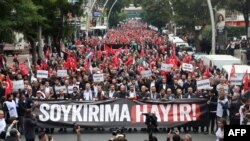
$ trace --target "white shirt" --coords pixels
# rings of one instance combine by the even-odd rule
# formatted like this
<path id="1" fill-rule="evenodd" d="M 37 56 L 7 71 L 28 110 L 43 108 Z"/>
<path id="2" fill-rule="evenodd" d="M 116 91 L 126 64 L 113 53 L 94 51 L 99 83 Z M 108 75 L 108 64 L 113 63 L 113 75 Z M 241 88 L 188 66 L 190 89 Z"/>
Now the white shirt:
<path id="1" fill-rule="evenodd" d="M 216 114 L 218 117 L 222 117 L 223 115 L 223 108 L 221 104 L 218 102 L 222 102 L 224 104 L 229 101 L 227 100 L 229 99 L 225 98 L 222 100 L 218 100 L 217 109 Z M 227 114 L 229 117 L 229 112 L 227 109 Z"/>
<path id="2" fill-rule="evenodd" d="M 221 130 L 221 128 L 218 128 L 217 132 L 216 130 L 216 138 L 217 136 L 216 141 L 219 141 L 220 138 L 224 138 L 224 130 Z"/>
<path id="3" fill-rule="evenodd" d="M 17 119 L 18 115 L 17 113 L 16 102 L 15 104 L 14 100 L 10 101 L 12 102 L 8 101 L 5 102 L 8 109 L 8 110 L 10 117 L 16 117 Z"/>
<path id="4" fill-rule="evenodd" d="M 93 100 L 93 98 L 92 91 L 90 90 L 84 90 L 84 99 L 87 100 Z"/>
<path id="5" fill-rule="evenodd" d="M 0 133 L 3 131 L 5 131 L 6 125 L 5 119 L 3 118 L 1 119 L 0 120 Z"/>
<path id="6" fill-rule="evenodd" d="M 242 123 L 244 118 L 244 114 L 242 110 L 243 109 L 245 105 L 241 105 L 243 106 L 240 106 L 239 112 L 240 116 L 240 125 L 243 125 L 243 123 Z"/>
<path id="7" fill-rule="evenodd" d="M 114 96 L 115 91 L 109 91 L 109 98 L 115 97 Z"/>
<path id="8" fill-rule="evenodd" d="M 135 91 L 129 91 L 129 97 L 135 97 L 136 95 Z"/>

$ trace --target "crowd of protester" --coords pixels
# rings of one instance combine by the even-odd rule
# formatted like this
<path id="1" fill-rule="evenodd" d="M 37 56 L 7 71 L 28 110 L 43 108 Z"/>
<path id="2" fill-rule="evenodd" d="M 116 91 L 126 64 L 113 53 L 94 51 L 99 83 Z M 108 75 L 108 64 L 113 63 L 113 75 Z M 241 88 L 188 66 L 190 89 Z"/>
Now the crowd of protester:
<path id="1" fill-rule="evenodd" d="M 17 124 L 18 131 L 26 137 L 27 141 L 35 140 L 36 116 L 32 114 L 32 110 L 36 105 L 35 99 L 55 99 L 66 100 L 95 101 L 109 99 L 123 98 L 132 99 L 172 100 L 177 99 L 206 98 L 209 109 L 209 123 L 206 127 L 201 127 L 201 132 L 215 134 L 219 138 L 224 138 L 219 134 L 224 131 L 220 124 L 217 125 L 217 121 L 221 121 L 221 118 L 226 119 L 228 124 L 250 124 L 249 111 L 249 99 L 250 92 L 246 89 L 242 90 L 242 86 L 231 86 L 222 70 L 217 69 L 216 66 L 204 66 L 201 60 L 196 60 L 191 56 L 184 52 L 182 56 L 178 56 L 178 51 L 173 43 L 169 42 L 167 35 L 162 35 L 155 31 L 148 29 L 147 25 L 136 20 L 132 20 L 124 23 L 114 29 L 109 30 L 104 37 L 90 37 L 85 40 L 80 40 L 76 41 L 76 46 L 66 44 L 62 44 L 58 47 L 53 48 L 46 46 L 44 49 L 44 59 L 39 58 L 36 64 L 31 65 L 29 61 L 20 62 L 17 55 L 14 61 L 14 65 L 3 64 L 1 71 L 1 82 L 0 89 L 1 99 L 0 124 L 0 134 L 5 131 L 6 124 Z M 24 80 L 24 89 L 14 90 L 7 90 L 9 80 L 13 81 L 18 80 Z M 211 79 L 211 88 L 206 90 L 202 89 L 197 89 L 196 80 Z M 194 72 L 188 72 L 181 69 L 182 62 L 192 64 L 194 68 Z M 93 82 L 93 75 L 97 73 L 104 73 L 104 82 Z M 48 70 L 48 79 L 36 77 L 37 70 Z M 167 72 L 160 69 L 162 63 L 172 64 L 171 72 Z M 198 125 L 194 127 L 183 127 L 184 132 L 199 132 Z M 145 70 L 152 70 L 152 76 L 145 78 L 141 77 L 141 72 Z M 66 70 L 67 70 L 68 77 L 57 77 L 57 70 Z M 47 132 L 54 132 L 54 129 L 45 128 Z M 68 131 L 64 127 L 58 131 Z M 16 119 L 20 122 L 15 123 Z M 179 127 L 180 132 L 183 129 Z"/>

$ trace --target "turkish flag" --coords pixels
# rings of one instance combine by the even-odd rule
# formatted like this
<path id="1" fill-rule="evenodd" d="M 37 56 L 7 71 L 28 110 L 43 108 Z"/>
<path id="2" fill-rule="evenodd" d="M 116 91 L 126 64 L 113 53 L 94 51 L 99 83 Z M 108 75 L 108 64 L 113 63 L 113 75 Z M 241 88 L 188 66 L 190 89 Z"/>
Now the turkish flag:
<path id="1" fill-rule="evenodd" d="M 145 66 L 139 65 L 137 69 L 140 74 L 141 74 L 141 72 L 145 70 L 144 67 Z"/>
<path id="2" fill-rule="evenodd" d="M 205 77 L 209 78 L 211 77 L 211 73 L 210 73 L 208 65 L 206 67 L 205 73 L 204 71 L 203 76 L 207 76 Z"/>
<path id="3" fill-rule="evenodd" d="M 128 66 L 132 64 L 133 62 L 133 57 L 131 56 L 130 55 L 125 63 L 126 66 Z"/>
<path id="4" fill-rule="evenodd" d="M 144 46 L 142 46 L 140 52 L 140 58 L 143 58 L 145 54 L 144 51 Z"/>
<path id="5" fill-rule="evenodd" d="M 9 76 L 6 76 L 6 82 L 5 95 L 6 96 L 10 94 L 11 94 L 13 87 L 12 81 L 10 80 Z"/>
<path id="6" fill-rule="evenodd" d="M 243 77 L 243 89 L 245 93 L 249 88 L 248 86 L 249 80 L 248 72 L 247 69 Z"/>
<path id="7" fill-rule="evenodd" d="M 186 63 L 190 64 L 191 60 L 191 57 L 187 54 L 186 54 L 183 59 L 183 62 Z"/>
<path id="8" fill-rule="evenodd" d="M 113 50 L 112 49 L 109 45 L 105 44 L 104 43 L 104 48 L 108 55 L 109 54 L 113 54 Z"/>
<path id="9" fill-rule="evenodd" d="M 230 74 L 229 79 L 233 77 L 235 77 L 235 66 L 233 64 L 231 70 Z"/>
<path id="10" fill-rule="evenodd" d="M 40 65 L 40 66 L 42 70 L 46 70 L 48 66 L 46 62 L 44 61 L 42 61 Z"/>
<path id="11" fill-rule="evenodd" d="M 22 64 L 19 64 L 19 66 L 21 73 L 23 76 L 28 74 L 28 71 L 26 65 L 24 63 L 20 63 Z"/>
<path id="12" fill-rule="evenodd" d="M 98 51 L 97 52 L 97 59 L 100 60 L 102 56 L 102 51 L 100 50 Z"/>
<path id="13" fill-rule="evenodd" d="M 89 64 L 88 59 L 85 59 L 84 62 L 84 67 L 85 71 L 88 71 L 89 69 Z"/>
<path id="14" fill-rule="evenodd" d="M 45 58 L 47 58 L 48 60 L 50 53 L 48 48 L 45 53 Z"/>
<path id="15" fill-rule="evenodd" d="M 118 57 L 119 56 L 113 56 L 112 59 L 112 63 L 114 66 L 115 67 L 121 66 L 120 65 L 120 61 Z"/>

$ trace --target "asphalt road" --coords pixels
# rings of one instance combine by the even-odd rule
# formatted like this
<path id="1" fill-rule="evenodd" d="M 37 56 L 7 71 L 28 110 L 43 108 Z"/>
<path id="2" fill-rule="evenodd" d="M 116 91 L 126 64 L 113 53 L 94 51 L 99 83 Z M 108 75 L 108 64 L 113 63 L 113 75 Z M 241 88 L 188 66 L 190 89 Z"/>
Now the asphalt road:
<path id="1" fill-rule="evenodd" d="M 82 141 L 108 141 L 112 136 L 112 134 L 104 133 L 83 133 L 81 136 Z M 148 134 L 144 133 L 127 133 L 126 136 L 127 140 L 130 141 L 143 141 L 148 138 Z M 56 134 L 52 135 L 55 141 L 76 141 L 76 135 L 74 134 Z M 211 135 L 197 134 L 191 134 L 193 139 L 193 141 L 215 141 L 215 135 Z M 166 141 L 166 134 L 160 133 L 156 134 L 154 134 L 158 139 L 158 141 Z"/>
<path id="2" fill-rule="evenodd" d="M 96 131 L 86 133 L 85 131 L 82 131 L 81 137 L 82 141 L 107 141 L 114 136 L 112 134 L 111 132 L 103 132 L 105 133 L 95 132 Z M 76 134 L 72 133 L 71 130 L 69 130 L 69 128 L 67 133 L 58 133 L 56 129 L 55 131 L 56 131 L 52 136 L 54 140 L 55 141 L 76 141 Z M 143 141 L 146 139 L 148 139 L 148 135 L 147 133 L 137 132 L 134 132 L 130 133 L 125 133 L 126 137 L 128 141 Z M 192 134 L 191 132 L 191 135 L 193 139 L 193 141 L 215 141 L 216 139 L 215 135 L 210 134 L 206 135 L 202 134 L 204 133 Z M 158 139 L 158 141 L 166 141 L 166 134 L 164 133 L 158 133 L 154 134 Z M 183 135 L 182 133 L 181 135 Z M 25 140 L 24 138 L 23 140 Z"/>

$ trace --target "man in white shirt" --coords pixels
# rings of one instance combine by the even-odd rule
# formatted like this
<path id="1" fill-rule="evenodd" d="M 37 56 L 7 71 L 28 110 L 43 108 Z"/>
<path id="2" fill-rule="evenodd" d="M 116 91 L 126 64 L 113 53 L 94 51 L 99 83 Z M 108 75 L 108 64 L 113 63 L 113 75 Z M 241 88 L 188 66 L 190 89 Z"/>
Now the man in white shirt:
<path id="1" fill-rule="evenodd" d="M 86 82 L 85 89 L 83 92 L 83 96 L 84 100 L 91 101 L 93 100 L 94 96 L 90 87 L 90 85 L 91 84 L 87 83 Z"/>
<path id="2" fill-rule="evenodd" d="M 222 90 L 220 90 L 219 93 L 219 97 L 218 101 L 216 114 L 218 118 L 227 118 L 229 115 L 229 109 L 228 111 L 229 106 L 229 102 L 226 96 L 225 95 L 224 91 Z"/>
<path id="3" fill-rule="evenodd" d="M 135 89 L 135 86 L 131 84 L 129 87 L 129 89 L 128 93 L 129 97 L 127 98 L 132 99 L 137 97 L 137 93 Z"/>
<path id="4" fill-rule="evenodd" d="M 6 124 L 4 117 L 4 113 L 1 109 L 0 112 L 0 139 L 4 139 L 5 138 L 5 134 Z"/>
<path id="5" fill-rule="evenodd" d="M 107 91 L 107 96 L 106 97 L 110 99 L 116 98 L 113 96 L 116 96 L 115 85 L 113 84 L 111 84 L 108 92 Z"/>

